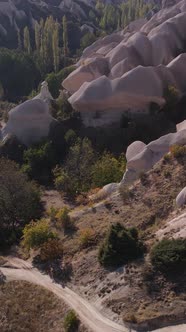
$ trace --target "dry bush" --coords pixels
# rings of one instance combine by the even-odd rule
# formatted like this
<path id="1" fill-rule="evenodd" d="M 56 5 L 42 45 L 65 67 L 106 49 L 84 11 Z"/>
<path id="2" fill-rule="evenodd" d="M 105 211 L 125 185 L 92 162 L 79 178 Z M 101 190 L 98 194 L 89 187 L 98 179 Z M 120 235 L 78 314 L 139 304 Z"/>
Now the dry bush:
<path id="1" fill-rule="evenodd" d="M 80 247 L 82 248 L 86 248 L 90 246 L 94 243 L 94 239 L 95 235 L 93 230 L 91 228 L 88 228 L 81 230 L 79 238 Z"/>
<path id="2" fill-rule="evenodd" d="M 63 247 L 62 242 L 58 239 L 50 239 L 42 245 L 40 249 L 40 257 L 41 261 L 53 261 L 53 260 L 61 258 L 63 255 Z"/>
<path id="3" fill-rule="evenodd" d="M 177 159 L 182 157 L 186 155 L 186 146 L 185 146 L 174 145 L 170 147 L 170 151 L 173 156 L 173 157 Z"/>

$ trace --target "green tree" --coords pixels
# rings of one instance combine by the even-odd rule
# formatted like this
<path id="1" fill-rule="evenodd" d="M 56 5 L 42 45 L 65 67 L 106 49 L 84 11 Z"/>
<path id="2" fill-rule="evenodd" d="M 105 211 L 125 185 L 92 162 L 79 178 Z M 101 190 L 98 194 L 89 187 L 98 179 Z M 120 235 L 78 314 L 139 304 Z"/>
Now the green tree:
<path id="1" fill-rule="evenodd" d="M 66 315 L 64 319 L 64 326 L 65 332 L 74 332 L 78 331 L 79 321 L 79 320 L 76 314 L 73 310 L 70 310 Z"/>
<path id="2" fill-rule="evenodd" d="M 142 244 L 138 238 L 138 233 L 136 229 L 132 228 L 127 229 L 119 223 L 115 224 L 111 225 L 104 241 L 99 250 L 98 258 L 101 264 L 105 266 L 119 266 L 137 258 L 142 254 L 144 249 Z"/>
<path id="3" fill-rule="evenodd" d="M 0 207 L 0 245 L 11 242 L 11 240 L 15 240 L 20 235 L 22 230 L 24 226 L 34 218 L 40 217 L 41 209 L 40 194 L 38 190 L 34 184 L 28 181 L 26 175 L 21 172 L 18 167 L 15 163 L 7 159 L 1 158 L 0 161 Z"/>
<path id="4" fill-rule="evenodd" d="M 67 21 L 66 16 L 63 16 L 62 24 L 63 26 L 63 53 L 65 58 L 66 58 L 69 52 L 68 45 L 68 36 Z"/>
<path id="5" fill-rule="evenodd" d="M 31 46 L 30 37 L 30 33 L 28 27 L 25 27 L 24 30 L 24 42 L 23 40 L 24 46 L 24 50 L 29 54 L 31 54 Z"/>
<path id="6" fill-rule="evenodd" d="M 56 234 L 50 230 L 49 222 L 45 219 L 41 219 L 40 221 L 36 221 L 36 222 L 33 221 L 27 225 L 25 227 L 23 230 L 23 236 L 22 245 L 27 249 L 36 248 L 40 247 L 43 243 L 47 242 L 49 239 L 53 239 L 56 238 Z"/>
<path id="7" fill-rule="evenodd" d="M 81 48 L 82 51 L 84 49 L 96 41 L 96 36 L 92 33 L 89 32 L 85 34 L 81 39 L 81 44 L 80 42 Z"/>
<path id="8" fill-rule="evenodd" d="M 47 75 L 46 78 L 47 84 L 48 82 L 49 89 L 54 99 L 59 97 L 60 88 L 61 90 L 63 80 L 76 68 L 74 66 L 70 66 L 61 70 L 57 73 L 55 73 L 53 72 Z"/>
<path id="9" fill-rule="evenodd" d="M 51 176 L 51 172 L 52 168 L 56 165 L 58 159 L 57 158 L 57 154 L 54 147 L 53 146 L 51 141 L 45 141 L 47 142 L 43 142 L 36 144 L 24 151 L 23 157 L 23 161 L 24 163 L 22 168 L 25 173 L 31 178 L 36 180 L 42 183 L 46 183 L 50 180 Z"/>
<path id="10" fill-rule="evenodd" d="M 17 47 L 19 51 L 22 50 L 22 43 L 20 30 L 18 27 L 17 34 Z"/>
<path id="11" fill-rule="evenodd" d="M 33 60 L 30 56 L 16 50 L 0 49 L 0 72 L 1 82 L 3 87 L 4 93 L 4 98 L 10 101 L 16 101 L 23 96 L 29 95 L 31 91 L 37 87 L 41 77 L 40 73 Z"/>
<path id="12" fill-rule="evenodd" d="M 87 191 L 91 186 L 91 167 L 95 160 L 95 154 L 90 141 L 86 138 L 82 139 L 78 139 L 74 145 L 70 147 L 69 153 L 63 166 L 56 174 L 55 183 L 61 186 L 61 190 L 70 192 L 71 195 L 83 191 Z"/>
<path id="13" fill-rule="evenodd" d="M 123 154 L 118 160 L 112 154 L 108 153 L 104 153 L 95 163 L 92 168 L 92 182 L 95 187 L 101 187 L 109 183 L 116 182 L 120 182 L 123 176 L 125 170 L 126 164 L 126 160 Z"/>
<path id="14" fill-rule="evenodd" d="M 57 72 L 58 72 L 59 68 L 59 63 L 60 59 L 59 52 L 59 27 L 57 22 L 56 21 L 55 26 L 53 33 L 52 42 L 53 53 L 54 67 L 54 71 Z"/>

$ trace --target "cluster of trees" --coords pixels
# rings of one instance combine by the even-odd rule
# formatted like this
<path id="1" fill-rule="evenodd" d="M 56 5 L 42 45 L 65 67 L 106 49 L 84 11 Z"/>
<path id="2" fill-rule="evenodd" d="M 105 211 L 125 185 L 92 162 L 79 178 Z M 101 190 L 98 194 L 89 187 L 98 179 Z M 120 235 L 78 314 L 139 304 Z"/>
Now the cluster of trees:
<path id="1" fill-rule="evenodd" d="M 154 7 L 153 3 L 146 3 L 142 0 L 129 0 L 125 2 L 124 2 L 118 6 L 114 6 L 111 4 L 106 4 L 105 6 L 99 0 L 97 3 L 97 7 L 98 11 L 100 14 L 101 18 L 100 22 L 100 26 L 103 30 L 107 32 L 111 32 L 117 29 L 120 30 L 120 29 L 124 29 L 130 22 L 135 20 L 141 18 L 145 17 L 150 10 Z"/>
<path id="2" fill-rule="evenodd" d="M 0 87 L 1 93 L 0 91 L 1 96 L 6 100 L 13 101 L 17 101 L 22 96 L 27 96 L 32 90 L 37 88 L 39 83 L 41 79 L 41 74 L 36 64 L 31 56 L 25 53 L 14 50 L 4 49 L 0 48 Z"/>
<path id="3" fill-rule="evenodd" d="M 101 187 L 109 183 L 114 182 L 119 182 L 123 175 L 125 169 L 126 163 L 124 154 L 117 158 L 107 151 L 100 155 L 96 153 L 92 146 L 91 141 L 87 138 L 81 139 L 73 136 L 71 131 L 71 135 L 66 135 L 71 143 L 67 156 L 65 160 L 61 166 L 57 166 L 54 170 L 55 185 L 58 190 L 64 192 L 71 197 L 81 192 L 85 192 L 92 188 Z"/>
<path id="4" fill-rule="evenodd" d="M 7 159 L 1 158 L 0 161 L 0 170 L 1 168 L 0 180 L 0 245 L 1 248 L 12 243 L 21 237 L 24 226 L 28 223 L 34 218 L 39 218 L 41 215 L 41 206 L 40 193 L 38 189 L 34 183 L 30 182 L 25 174 L 21 172 L 17 164 Z"/>
<path id="5" fill-rule="evenodd" d="M 81 31 L 81 24 L 84 22 L 74 22 L 70 21 L 64 16 L 61 21 L 57 21 L 51 16 L 35 23 L 35 27 L 31 30 L 26 26 L 21 30 L 17 31 L 17 50 L 0 49 L 0 97 L 4 96 L 4 100 L 15 101 L 19 100 L 23 97 L 30 95 L 32 91 L 37 89 L 40 82 L 47 77 L 52 87 L 54 96 L 56 99 L 64 74 L 61 70 L 66 67 L 72 66 L 76 57 L 82 53 L 82 50 L 94 42 L 99 37 L 106 33 L 110 33 L 118 29 L 122 29 L 132 20 L 145 16 L 152 7 L 152 4 L 148 4 L 141 0 L 130 0 L 119 5 L 105 4 L 102 1 L 98 0 L 95 9 L 89 12 L 90 24 L 94 27 L 90 27 L 89 30 Z M 71 73 L 72 67 L 69 70 Z M 46 76 L 50 73 L 49 77 Z"/>
<path id="6" fill-rule="evenodd" d="M 26 25 L 23 31 L 18 31 L 18 36 L 17 40 L 18 44 L 18 49 L 27 53 L 28 54 L 33 56 L 40 69 L 43 76 L 48 73 L 53 72 L 57 73 L 60 69 L 72 63 L 70 59 L 81 47 L 85 47 L 92 42 L 95 38 L 94 34 L 87 33 L 87 35 L 84 35 L 81 42 L 81 38 L 82 36 L 79 24 L 67 20 L 65 15 L 60 23 L 51 16 L 44 21 L 42 18 L 38 23 L 37 21 L 34 28 L 34 32 L 30 31 Z"/>

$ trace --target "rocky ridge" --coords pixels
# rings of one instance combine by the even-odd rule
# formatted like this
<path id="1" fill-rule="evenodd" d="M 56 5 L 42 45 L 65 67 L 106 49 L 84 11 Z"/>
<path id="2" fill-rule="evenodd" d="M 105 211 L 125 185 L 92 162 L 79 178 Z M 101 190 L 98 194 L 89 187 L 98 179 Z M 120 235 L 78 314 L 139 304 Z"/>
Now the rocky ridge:
<path id="1" fill-rule="evenodd" d="M 186 1 L 182 0 L 175 5 L 161 10 L 156 14 L 147 22 L 141 20 L 133 23 L 133 32 L 125 30 L 118 33 L 115 33 L 97 41 L 85 50 L 80 60 L 77 64 L 77 69 L 66 78 L 63 83 L 63 87 L 71 93 L 69 100 L 75 110 L 80 111 L 86 126 L 101 126 L 115 122 L 124 114 L 148 113 L 152 102 L 158 104 L 161 108 L 165 102 L 164 95 L 165 89 L 169 86 L 174 86 L 180 95 L 185 93 L 186 89 L 185 80 L 185 71 L 186 55 L 185 51 L 186 9 Z"/>

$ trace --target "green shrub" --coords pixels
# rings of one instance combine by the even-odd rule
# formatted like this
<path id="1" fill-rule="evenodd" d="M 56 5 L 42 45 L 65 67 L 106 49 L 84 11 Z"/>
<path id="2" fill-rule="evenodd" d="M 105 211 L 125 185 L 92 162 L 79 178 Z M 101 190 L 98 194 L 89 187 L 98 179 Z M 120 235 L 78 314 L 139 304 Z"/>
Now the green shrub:
<path id="1" fill-rule="evenodd" d="M 70 310 L 66 315 L 64 319 L 64 326 L 65 332 L 74 332 L 78 330 L 79 324 L 79 320 L 75 312 L 73 311 L 75 310 Z"/>
<path id="2" fill-rule="evenodd" d="M 31 248 L 35 248 L 39 247 L 50 239 L 52 239 L 56 238 L 56 234 L 50 230 L 49 224 L 47 220 L 45 219 L 41 219 L 40 221 L 34 222 L 32 221 L 30 224 L 26 225 L 23 231 L 23 239 L 22 243 L 25 248 L 29 250 Z"/>
<path id="3" fill-rule="evenodd" d="M 56 166 L 54 170 L 53 171 L 54 177 L 54 181 L 55 187 L 59 192 L 63 192 L 67 194 L 68 196 L 72 198 L 76 193 L 77 188 L 75 184 L 75 183 L 70 176 L 67 171 L 65 171 L 62 167 Z"/>
<path id="4" fill-rule="evenodd" d="M 166 272 L 169 271 L 179 271 L 185 269 L 186 263 L 186 239 L 163 239 L 157 244 L 153 247 L 150 256 L 153 266 L 159 270 Z"/>
<path id="5" fill-rule="evenodd" d="M 36 144 L 35 144 L 26 150 L 24 152 L 23 157 L 23 161 L 24 163 L 22 168 L 25 173 L 31 178 L 43 183 L 48 182 L 50 178 L 51 174 L 51 170 L 54 165 L 56 164 L 57 158 L 56 152 L 53 146 L 51 141 L 45 141 L 47 142 L 43 142 Z"/>
<path id="6" fill-rule="evenodd" d="M 93 149 L 90 141 L 86 138 L 82 139 L 78 139 L 74 145 L 70 147 L 68 155 L 62 168 L 58 167 L 54 170 L 55 184 L 56 188 L 61 191 L 64 191 L 67 195 L 71 197 L 77 194 L 82 191 L 86 191 L 90 189 L 91 185 L 91 168 L 95 161 L 95 153 Z"/>
<path id="7" fill-rule="evenodd" d="M 68 66 L 70 67 L 66 67 L 58 72 L 59 73 L 55 73 L 53 72 L 47 75 L 46 80 L 48 84 L 49 88 L 50 91 L 53 97 L 54 98 L 58 98 L 63 80 L 76 68 L 73 66 Z"/>
<path id="8" fill-rule="evenodd" d="M 101 264 L 105 266 L 119 266 L 139 257 L 143 252 L 144 249 L 142 243 L 138 239 L 138 233 L 136 229 L 132 228 L 127 229 L 118 222 L 110 227 L 105 239 L 99 250 L 98 258 Z"/>
<path id="9" fill-rule="evenodd" d="M 126 164 L 126 160 L 124 156 L 125 155 L 121 155 L 119 159 L 116 159 L 112 154 L 108 153 L 105 152 L 101 158 L 96 161 L 92 168 L 92 178 L 93 186 L 98 187 L 102 187 L 107 184 L 114 182 L 120 182 L 123 176 L 123 174 L 125 170 Z"/>

